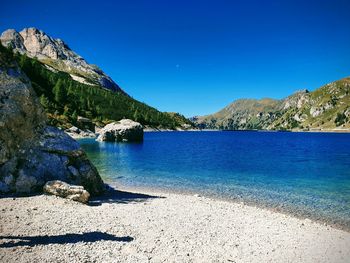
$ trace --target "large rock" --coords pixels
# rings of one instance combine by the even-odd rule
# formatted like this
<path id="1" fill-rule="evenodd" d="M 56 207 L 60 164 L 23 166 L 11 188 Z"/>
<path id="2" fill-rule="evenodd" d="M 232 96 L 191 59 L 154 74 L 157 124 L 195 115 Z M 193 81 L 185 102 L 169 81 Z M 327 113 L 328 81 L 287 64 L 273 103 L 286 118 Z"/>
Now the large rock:
<path id="1" fill-rule="evenodd" d="M 60 180 L 77 185 L 81 185 L 93 195 L 101 194 L 104 189 L 104 184 L 95 167 L 91 164 L 83 150 L 80 148 L 79 144 L 64 132 L 54 127 L 46 126 L 45 122 L 46 120 L 45 114 L 26 76 L 22 74 L 13 61 L 9 62 L 5 54 L 0 53 L 0 193 L 30 193 L 42 190 L 43 185 L 48 181 L 55 180 Z"/>
<path id="2" fill-rule="evenodd" d="M 100 134 L 97 139 L 99 141 L 103 141 L 120 142 L 124 141 L 125 142 L 135 142 L 142 141 L 143 139 L 143 127 L 140 123 L 133 121 L 129 119 L 123 119 L 118 122 L 114 122 L 107 125 L 103 128 L 100 130 Z"/>
<path id="3" fill-rule="evenodd" d="M 90 196 L 90 195 L 82 186 L 72 185 L 66 183 L 58 180 L 54 180 L 56 181 L 50 181 L 45 184 L 43 188 L 44 193 L 57 196 L 75 201 L 77 201 L 83 203 L 88 203 Z"/>

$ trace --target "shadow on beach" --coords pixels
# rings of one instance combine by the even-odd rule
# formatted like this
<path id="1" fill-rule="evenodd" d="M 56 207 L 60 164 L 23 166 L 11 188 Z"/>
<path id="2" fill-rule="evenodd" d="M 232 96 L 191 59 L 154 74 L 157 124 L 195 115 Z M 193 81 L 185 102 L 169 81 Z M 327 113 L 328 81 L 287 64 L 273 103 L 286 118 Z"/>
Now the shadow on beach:
<path id="1" fill-rule="evenodd" d="M 11 241 L 1 244 L 0 243 L 0 248 L 7 248 L 21 246 L 28 246 L 32 247 L 38 245 L 61 244 L 72 244 L 80 242 L 90 242 L 105 241 L 128 242 L 132 241 L 134 238 L 129 236 L 121 237 L 117 237 L 113 235 L 107 233 L 97 232 L 91 232 L 79 234 L 67 234 L 51 236 L 46 236 L 48 235 L 42 236 L 0 236 L 0 239 L 12 239 Z M 18 240 L 17 242 L 12 240 Z"/>
<path id="2" fill-rule="evenodd" d="M 145 194 L 122 191 L 117 190 L 109 186 L 107 186 L 107 190 L 103 195 L 95 197 L 92 197 L 89 202 L 90 207 L 91 206 L 98 206 L 102 204 L 103 203 L 119 203 L 123 204 L 139 202 L 143 202 L 149 199 L 160 198 L 166 198 L 164 197 Z"/>

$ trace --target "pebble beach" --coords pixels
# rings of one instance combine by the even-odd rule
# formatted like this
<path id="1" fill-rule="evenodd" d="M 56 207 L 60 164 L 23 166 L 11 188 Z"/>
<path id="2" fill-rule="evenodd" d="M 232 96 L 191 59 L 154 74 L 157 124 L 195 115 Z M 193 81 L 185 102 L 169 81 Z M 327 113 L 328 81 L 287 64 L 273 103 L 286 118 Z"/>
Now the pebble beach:
<path id="1" fill-rule="evenodd" d="M 87 205 L 53 196 L 41 195 L 28 197 L 0 198 L 0 262 L 349 262 L 350 254 L 350 233 L 319 223 L 243 204 L 213 199 L 196 195 L 165 193 L 143 190 L 141 192 L 129 191 L 115 191 L 108 196 L 93 200 Z"/>

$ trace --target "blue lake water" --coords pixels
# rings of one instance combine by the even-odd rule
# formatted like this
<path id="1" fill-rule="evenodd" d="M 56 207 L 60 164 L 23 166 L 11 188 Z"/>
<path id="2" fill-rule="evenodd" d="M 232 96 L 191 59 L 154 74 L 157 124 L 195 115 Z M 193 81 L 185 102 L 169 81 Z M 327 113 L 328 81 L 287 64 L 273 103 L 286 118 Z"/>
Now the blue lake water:
<path id="1" fill-rule="evenodd" d="M 247 203 L 262 205 L 278 210 L 325 221 L 350 230 L 350 134 L 332 133 L 251 132 L 150 132 L 145 134 L 143 143 L 134 144 L 122 143 L 103 143 L 90 139 L 78 140 L 105 180 L 114 182 L 127 187 L 147 187 L 195 192 L 205 195 L 236 200 L 241 200 Z"/>

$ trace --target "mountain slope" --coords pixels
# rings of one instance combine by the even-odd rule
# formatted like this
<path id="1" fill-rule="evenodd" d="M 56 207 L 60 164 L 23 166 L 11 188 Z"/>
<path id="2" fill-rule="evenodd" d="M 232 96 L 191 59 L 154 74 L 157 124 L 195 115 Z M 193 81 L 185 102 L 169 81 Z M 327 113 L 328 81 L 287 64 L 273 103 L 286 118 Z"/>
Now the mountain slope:
<path id="1" fill-rule="evenodd" d="M 21 54 L 25 54 L 29 57 L 36 58 L 53 70 L 63 71 L 71 75 L 73 79 L 82 83 L 90 85 L 97 85 L 110 90 L 123 92 L 119 86 L 108 76 L 100 69 L 97 66 L 89 64 L 80 56 L 73 51 L 60 39 L 54 39 L 42 31 L 35 28 L 26 28 L 19 32 L 18 32 L 13 29 L 9 29 L 3 32 L 0 38 L 2 45 L 6 47 L 10 47 L 15 51 Z"/>
<path id="2" fill-rule="evenodd" d="M 89 118 L 96 124 L 102 126 L 112 121 L 117 121 L 123 118 L 127 118 L 135 120 L 145 125 L 158 128 L 174 129 L 178 127 L 193 126 L 191 122 L 184 118 L 179 118 L 172 114 L 160 112 L 156 109 L 138 101 L 121 91 L 115 89 L 111 90 L 101 86 L 90 83 L 88 84 L 76 81 L 69 73 L 48 67 L 45 63 L 40 60 L 27 56 L 26 53 L 16 52 L 14 54 L 10 45 L 8 49 L 0 45 L 0 58 L 7 60 L 14 60 L 31 81 L 32 85 L 47 113 L 50 125 L 67 128 L 73 125 L 79 126 L 76 117 L 81 116 Z"/>
<path id="3" fill-rule="evenodd" d="M 229 105 L 215 114 L 204 116 L 194 117 L 193 120 L 199 128 L 241 130 L 255 129 L 268 130 L 298 130 L 321 129 L 350 128 L 350 78 L 344 78 L 344 79 L 330 83 L 312 92 L 306 90 L 300 91 L 282 100 L 266 99 L 257 100 L 251 99 L 238 100 Z"/>
<path id="4" fill-rule="evenodd" d="M 267 98 L 259 100 L 249 99 L 241 99 L 237 100 L 223 109 L 218 112 L 214 114 L 201 117 L 195 117 L 194 119 L 195 123 L 202 128 L 217 129 L 262 129 L 268 123 L 272 123 L 275 117 L 273 114 L 275 112 L 281 107 L 281 102 L 277 100 Z"/>

